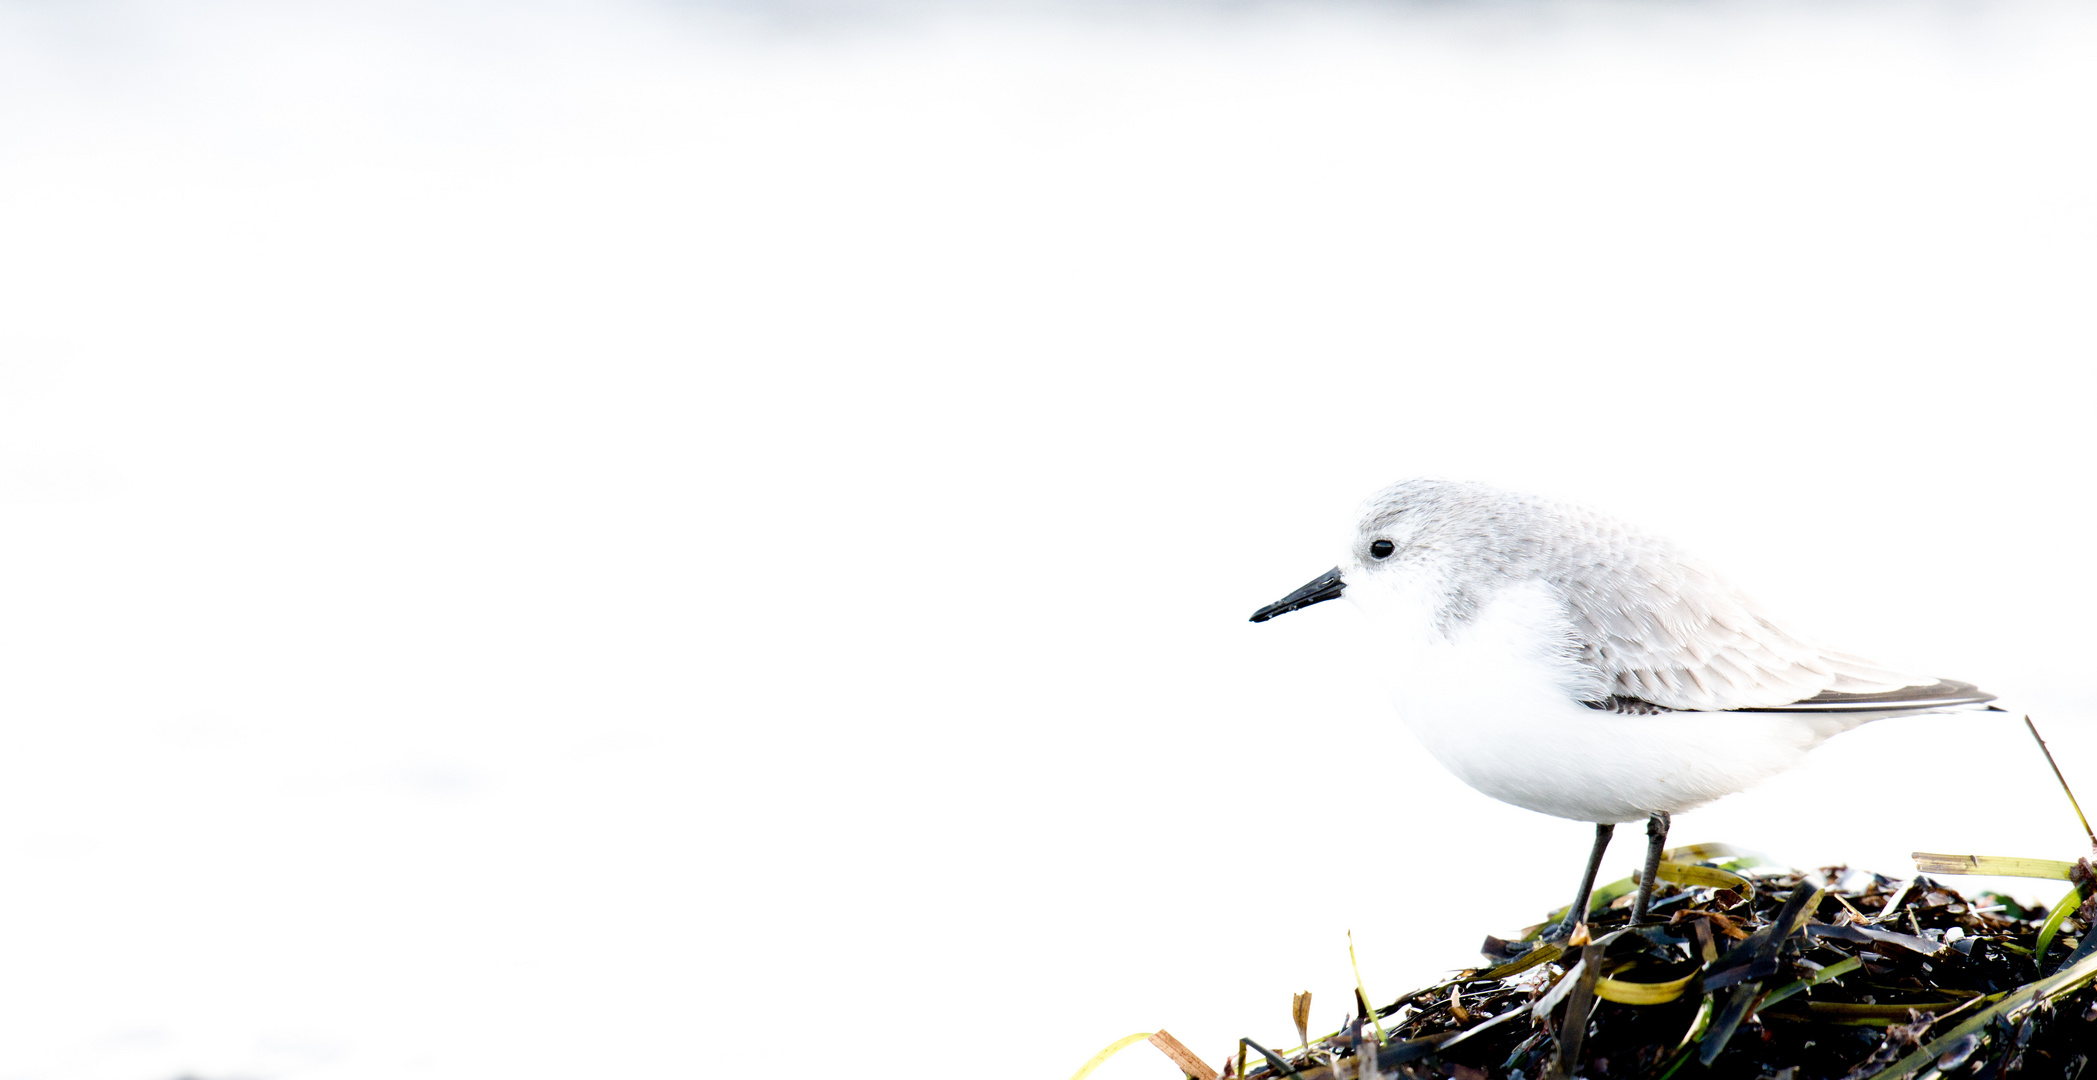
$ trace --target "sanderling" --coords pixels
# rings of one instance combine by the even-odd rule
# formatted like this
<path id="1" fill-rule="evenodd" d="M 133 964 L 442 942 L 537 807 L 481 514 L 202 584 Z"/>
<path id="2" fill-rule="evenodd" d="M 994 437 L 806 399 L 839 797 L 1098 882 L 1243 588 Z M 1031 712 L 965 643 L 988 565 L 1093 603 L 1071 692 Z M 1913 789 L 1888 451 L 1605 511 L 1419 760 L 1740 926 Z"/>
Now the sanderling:
<path id="1" fill-rule="evenodd" d="M 1676 549 L 1594 511 L 1474 483 L 1421 479 L 1396 484 L 1369 499 L 1343 563 L 1251 617 L 1256 622 L 1343 595 L 1367 613 L 1382 640 L 1379 666 L 1402 717 L 1434 756 L 1459 778 L 1486 795 L 1541 813 L 1597 824 L 1594 847 L 1572 907 L 1549 936 L 1562 939 L 1585 917 L 1597 869 L 1617 823 L 1647 819 L 1649 844 L 1633 921 L 1646 917 L 1671 815 L 1730 794 L 1795 764 L 1805 752 L 1836 733 L 1881 718 L 1982 707 L 1995 697 L 1963 682 L 1914 677 L 1810 642 L 1782 628 L 1718 575 Z"/>

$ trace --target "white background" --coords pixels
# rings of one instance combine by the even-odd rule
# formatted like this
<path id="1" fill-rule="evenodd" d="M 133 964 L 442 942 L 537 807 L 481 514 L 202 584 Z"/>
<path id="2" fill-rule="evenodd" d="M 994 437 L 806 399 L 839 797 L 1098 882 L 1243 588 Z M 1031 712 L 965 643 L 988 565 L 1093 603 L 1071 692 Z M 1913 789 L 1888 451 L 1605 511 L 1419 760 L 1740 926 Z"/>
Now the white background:
<path id="1" fill-rule="evenodd" d="M 2091 525 L 2097 19 L 2080 5 L 862 5 L 10 3 L 0 6 L 0 1074 L 0 1078 L 677 1076 L 833 1072 L 1062 1078 L 1114 1037 L 1165 1025 L 1213 1060 L 1240 1035 L 1285 1043 L 1288 994 L 1310 988 L 1320 1030 L 1342 1020 L 1351 928 L 1371 994 L 1387 1001 L 1566 900 L 1590 829 L 1490 803 L 1426 760 L 1377 698 L 1355 612 L 1335 603 L 1256 627 L 1245 616 L 1333 564 L 1358 498 L 1406 474 L 1471 476 L 1593 502 L 1683 542 L 1805 629 L 1857 653 L 1985 685 L 2041 718 L 2084 794 L 2097 797 Z M 1904 873 L 1911 849 L 2073 857 L 2087 844 L 2013 716 L 1884 723 L 1834 741 L 1788 777 L 1678 819 L 1677 836 Z M 1172 1080 L 1172 1066 L 1139 1046 L 1098 1075 Z M 1626 873 L 1639 843 L 1628 829 L 1605 872 Z"/>

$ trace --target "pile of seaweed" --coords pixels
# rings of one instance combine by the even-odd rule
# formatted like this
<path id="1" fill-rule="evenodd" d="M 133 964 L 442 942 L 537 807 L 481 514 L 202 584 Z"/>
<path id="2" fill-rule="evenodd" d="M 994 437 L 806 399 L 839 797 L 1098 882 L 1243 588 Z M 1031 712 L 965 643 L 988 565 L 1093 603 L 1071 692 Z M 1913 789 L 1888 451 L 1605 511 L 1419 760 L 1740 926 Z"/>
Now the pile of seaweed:
<path id="1" fill-rule="evenodd" d="M 1992 893 L 1970 899 L 1923 872 L 1903 880 L 1834 866 L 1812 874 L 1761 866 L 1758 859 L 1717 844 L 1668 851 L 1656 900 L 1645 923 L 1629 925 L 1632 880 L 1599 888 L 1585 923 L 1562 945 L 1542 941 L 1534 928 L 1523 941 L 1485 940 L 1488 963 L 1371 1011 L 1358 992 L 1356 1017 L 1342 1030 L 1314 1040 L 1304 1030 L 1308 995 L 1297 1001 L 1298 1048 L 1277 1053 L 1245 1039 L 1224 1077 L 1317 1080 L 1553 1080 L 1557 1078 L 1772 1078 L 1776 1080 L 1994 1080 L 2001 1077 L 2074 1080 L 2097 1055 L 2097 893 L 2088 859 L 2076 862 L 1917 854 L 1918 867 L 1930 874 L 1984 873 L 2067 879 L 2075 888 L 2054 908 L 2026 908 Z"/>

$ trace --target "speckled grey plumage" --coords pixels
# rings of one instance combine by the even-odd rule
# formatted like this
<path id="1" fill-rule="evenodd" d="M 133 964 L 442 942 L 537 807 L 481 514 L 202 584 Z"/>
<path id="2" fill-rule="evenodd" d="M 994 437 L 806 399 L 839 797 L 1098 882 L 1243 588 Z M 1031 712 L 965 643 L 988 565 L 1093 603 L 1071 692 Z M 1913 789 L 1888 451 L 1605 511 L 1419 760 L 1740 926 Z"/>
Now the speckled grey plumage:
<path id="1" fill-rule="evenodd" d="M 1568 652 L 1596 675 L 1591 700 L 1615 711 L 1635 710 L 1634 701 L 1673 710 L 1722 710 L 1784 707 L 1827 693 L 1902 696 L 1901 691 L 1935 683 L 1819 646 L 1778 626 L 1755 603 L 1712 571 L 1673 546 L 1589 509 L 1467 482 L 1417 478 L 1391 486 L 1368 500 L 1360 537 L 1386 536 L 1397 545 L 1388 562 L 1408 562 L 1444 583 L 1435 624 L 1450 635 L 1476 615 L 1498 590 L 1513 582 L 1544 581 L 1563 605 L 1574 633 Z"/>

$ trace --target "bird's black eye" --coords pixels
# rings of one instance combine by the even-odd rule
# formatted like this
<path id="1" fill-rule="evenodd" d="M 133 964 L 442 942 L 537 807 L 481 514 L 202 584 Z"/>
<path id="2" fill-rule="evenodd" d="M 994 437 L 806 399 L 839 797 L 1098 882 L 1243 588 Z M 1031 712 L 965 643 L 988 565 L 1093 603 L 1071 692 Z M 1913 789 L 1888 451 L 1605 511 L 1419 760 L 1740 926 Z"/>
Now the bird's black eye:
<path id="1" fill-rule="evenodd" d="M 1381 559 L 1389 557 L 1395 551 L 1395 545 L 1389 539 L 1379 539 L 1371 543 L 1369 551 L 1374 558 Z"/>

